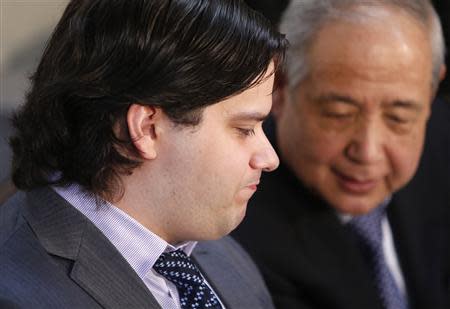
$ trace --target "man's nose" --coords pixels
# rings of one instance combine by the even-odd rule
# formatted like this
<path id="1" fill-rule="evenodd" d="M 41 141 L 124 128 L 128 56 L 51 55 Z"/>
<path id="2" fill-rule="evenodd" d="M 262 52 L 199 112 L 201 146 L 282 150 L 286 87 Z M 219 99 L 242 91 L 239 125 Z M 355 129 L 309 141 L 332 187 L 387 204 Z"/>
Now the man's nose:
<path id="1" fill-rule="evenodd" d="M 264 136 L 261 141 L 260 145 L 253 155 L 250 161 L 250 166 L 254 169 L 259 169 L 268 172 L 275 170 L 279 165 L 279 160 L 278 156 L 269 141 L 268 141 L 266 136 Z"/>
<path id="2" fill-rule="evenodd" d="M 356 163 L 363 164 L 374 164 L 381 161 L 384 155 L 384 145 L 385 141 L 383 135 L 384 131 L 381 125 L 377 124 L 375 120 L 364 120 L 364 123 L 356 127 L 353 132 L 349 143 L 346 149 L 346 153 L 349 159 Z"/>

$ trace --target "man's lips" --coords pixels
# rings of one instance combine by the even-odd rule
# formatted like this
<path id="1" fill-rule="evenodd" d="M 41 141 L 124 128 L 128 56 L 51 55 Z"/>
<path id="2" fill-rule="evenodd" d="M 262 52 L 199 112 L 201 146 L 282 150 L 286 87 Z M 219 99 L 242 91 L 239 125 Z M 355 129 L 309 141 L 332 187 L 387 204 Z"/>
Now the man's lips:
<path id="1" fill-rule="evenodd" d="M 333 171 L 337 177 L 339 186 L 345 191 L 355 194 L 365 194 L 369 192 L 376 187 L 379 181 L 376 177 L 367 178 L 359 177 L 349 176 L 334 169 Z"/>
<path id="2" fill-rule="evenodd" d="M 252 184 L 254 185 L 248 185 L 247 188 L 251 188 L 249 189 L 256 191 L 257 189 L 257 184 Z"/>
<path id="3" fill-rule="evenodd" d="M 257 187 L 259 183 L 259 181 L 255 182 L 250 182 L 249 184 L 242 186 L 238 193 L 237 194 L 238 199 L 242 202 L 247 202 L 253 195 L 257 190 Z"/>
<path id="4" fill-rule="evenodd" d="M 258 184 L 259 186 L 259 181 L 255 181 L 257 182 L 253 182 L 246 186 L 246 188 L 248 188 L 254 191 L 258 190 L 257 189 Z"/>

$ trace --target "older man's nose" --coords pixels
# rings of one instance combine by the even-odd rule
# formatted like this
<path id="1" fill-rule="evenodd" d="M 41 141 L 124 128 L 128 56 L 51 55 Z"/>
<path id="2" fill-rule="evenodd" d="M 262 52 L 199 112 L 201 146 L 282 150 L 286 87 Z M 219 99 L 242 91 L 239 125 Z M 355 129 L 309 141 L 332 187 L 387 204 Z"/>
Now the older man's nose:
<path id="1" fill-rule="evenodd" d="M 383 129 L 373 123 L 369 122 L 355 129 L 353 136 L 348 145 L 346 151 L 346 153 L 349 159 L 356 163 L 363 164 L 374 164 L 382 160 L 384 154 L 383 147 L 384 149 Z"/>

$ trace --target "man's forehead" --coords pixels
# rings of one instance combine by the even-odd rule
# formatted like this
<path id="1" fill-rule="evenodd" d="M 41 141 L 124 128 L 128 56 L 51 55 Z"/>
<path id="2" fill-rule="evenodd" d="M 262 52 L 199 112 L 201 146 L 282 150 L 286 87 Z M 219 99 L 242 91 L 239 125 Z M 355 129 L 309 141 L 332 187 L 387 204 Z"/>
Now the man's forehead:
<path id="1" fill-rule="evenodd" d="M 273 74 L 270 70 L 273 67 L 269 67 L 269 71 L 261 80 L 252 87 L 240 93 L 226 99 L 207 108 L 207 109 L 211 108 L 219 110 L 229 119 L 234 120 L 254 120 L 261 121 L 265 119 L 269 113 L 271 108 L 274 77 Z"/>
<path id="2" fill-rule="evenodd" d="M 351 24 L 340 22 L 324 27 L 314 39 L 308 53 L 308 74 L 307 78 L 332 80 L 337 83 L 348 82 L 344 79 L 355 76 L 361 80 L 391 83 L 394 78 L 400 78 L 400 71 L 404 75 L 403 79 L 408 78 L 419 84 L 423 83 L 427 87 L 432 85 L 432 53 L 428 34 L 417 25 L 411 29 L 410 22 L 397 20 L 395 29 L 381 23 L 376 25 L 366 24 L 356 27 Z"/>

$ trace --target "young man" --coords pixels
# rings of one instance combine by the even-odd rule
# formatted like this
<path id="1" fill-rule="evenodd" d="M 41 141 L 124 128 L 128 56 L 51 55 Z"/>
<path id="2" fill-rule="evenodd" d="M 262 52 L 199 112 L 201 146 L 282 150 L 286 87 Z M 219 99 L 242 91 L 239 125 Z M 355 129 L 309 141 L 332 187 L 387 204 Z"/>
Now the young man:
<path id="1" fill-rule="evenodd" d="M 256 190 L 262 172 L 277 168 L 278 159 L 262 130 L 262 121 L 270 111 L 273 76 L 282 57 L 286 42 L 263 18 L 237 0 L 151 1 L 78 0 L 70 2 L 54 32 L 32 81 L 32 86 L 25 104 L 14 118 L 15 134 L 12 138 L 14 183 L 21 191 L 0 208 L 0 303 L 2 307 L 45 308 L 272 308 L 271 300 L 256 269 L 242 249 L 227 237 L 217 241 L 236 227 L 244 217 L 248 200 Z"/>

